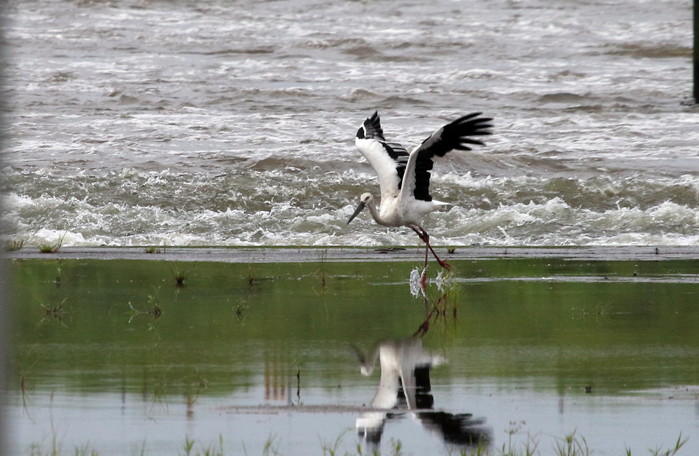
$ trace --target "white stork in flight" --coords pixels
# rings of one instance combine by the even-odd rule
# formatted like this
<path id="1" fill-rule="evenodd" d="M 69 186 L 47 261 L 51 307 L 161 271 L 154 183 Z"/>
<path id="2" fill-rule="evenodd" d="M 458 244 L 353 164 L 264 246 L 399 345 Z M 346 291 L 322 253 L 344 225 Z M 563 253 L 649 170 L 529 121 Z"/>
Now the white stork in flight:
<path id="1" fill-rule="evenodd" d="M 449 265 L 439 258 L 430 244 L 428 234 L 420 225 L 422 217 L 449 204 L 433 199 L 429 191 L 430 175 L 435 157 L 443 157 L 452 150 L 471 150 L 470 145 L 485 145 L 477 137 L 491 134 L 492 118 L 481 117 L 481 113 L 472 113 L 459 118 L 437 130 L 409 153 L 401 144 L 386 141 L 377 111 L 371 117 L 366 119 L 356 133 L 355 145 L 374 169 L 378 177 L 381 194 L 380 208 L 376 207 L 373 195 L 369 193 L 363 193 L 360 198 L 360 202 L 355 211 L 349 219 L 348 224 L 367 206 L 377 224 L 389 227 L 407 226 L 417 233 L 426 245 L 425 260 L 427 264 L 428 248 L 442 267 L 449 269 Z"/>

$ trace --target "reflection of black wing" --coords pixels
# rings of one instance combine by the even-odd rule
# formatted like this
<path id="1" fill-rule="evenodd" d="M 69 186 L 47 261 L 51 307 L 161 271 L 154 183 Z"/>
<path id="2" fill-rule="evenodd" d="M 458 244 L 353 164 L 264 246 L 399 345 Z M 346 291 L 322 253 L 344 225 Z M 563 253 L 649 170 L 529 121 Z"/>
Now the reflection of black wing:
<path id="1" fill-rule="evenodd" d="M 372 427 L 363 427 L 358 429 L 357 432 L 359 437 L 367 442 L 368 446 L 369 444 L 371 448 L 377 448 L 380 443 L 383 432 L 384 426 L 384 422 L 382 421 L 380 426 Z M 372 451 L 371 454 L 379 454 L 374 451 Z"/>
<path id="2" fill-rule="evenodd" d="M 411 404 L 417 409 L 429 409 L 433 407 L 434 403 L 434 399 L 432 394 L 429 394 L 431 390 L 430 371 L 432 365 L 426 365 L 422 366 L 416 366 L 413 372 L 414 376 L 414 404 Z M 398 392 L 398 398 L 405 401 L 404 406 L 408 406 L 404 388 L 401 381 L 401 386 Z"/>
<path id="3" fill-rule="evenodd" d="M 453 414 L 440 411 L 434 412 L 422 412 L 418 413 L 418 417 L 426 428 L 439 432 L 447 443 L 465 446 L 481 446 L 488 443 L 492 438 L 492 432 L 489 426 L 485 426 L 485 419 L 474 419 L 471 414 Z"/>

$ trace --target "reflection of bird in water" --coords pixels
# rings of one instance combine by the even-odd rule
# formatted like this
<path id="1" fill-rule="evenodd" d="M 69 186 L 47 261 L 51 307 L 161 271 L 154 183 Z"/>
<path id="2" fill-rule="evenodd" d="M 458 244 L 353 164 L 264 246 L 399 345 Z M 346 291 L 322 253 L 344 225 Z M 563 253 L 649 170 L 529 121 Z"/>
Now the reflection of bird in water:
<path id="1" fill-rule="evenodd" d="M 398 404 L 401 388 L 406 402 L 407 408 L 413 410 L 417 408 L 416 399 L 416 392 L 429 392 L 431 387 L 429 381 L 429 369 L 434 365 L 438 365 L 444 361 L 441 357 L 433 355 L 423 348 L 421 338 L 411 338 L 383 341 L 375 348 L 369 357 L 365 358 L 361 352 L 355 350 L 360 360 L 361 373 L 367 376 L 371 374 L 378 359 L 381 371 L 378 389 L 371 403 L 373 408 L 389 409 L 394 407 Z"/>
<path id="2" fill-rule="evenodd" d="M 443 363 L 444 359 L 423 348 L 422 340 L 417 337 L 381 341 L 367 358 L 355 347 L 362 375 L 371 375 L 378 359 L 381 371 L 378 389 L 370 404 L 372 408 L 388 410 L 363 413 L 356 421 L 357 432 L 375 452 L 380 442 L 386 420 L 401 415 L 401 405 L 409 410 L 412 416 L 416 418 L 429 430 L 439 434 L 446 443 L 457 445 L 479 445 L 490 441 L 491 432 L 482 419 L 474 419 L 471 414 L 464 413 L 456 414 L 440 411 L 431 410 L 434 402 L 433 396 L 429 394 L 431 389 L 430 372 L 431 367 Z"/>
<path id="3" fill-rule="evenodd" d="M 491 134 L 492 118 L 480 117 L 481 113 L 473 113 L 462 117 L 440 128 L 409 153 L 404 147 L 397 143 L 386 142 L 377 111 L 371 118 L 367 118 L 357 132 L 355 142 L 357 147 L 377 173 L 381 192 L 381 205 L 377 210 L 372 193 L 365 193 L 361 195 L 359 204 L 347 223 L 349 223 L 367 206 L 375 222 L 388 227 L 408 226 L 426 243 L 425 261 L 427 264 L 428 248 L 442 267 L 449 268 L 448 264 L 439 258 L 431 246 L 428 233 L 420 226 L 422 217 L 449 204 L 434 200 L 429 192 L 430 177 L 435 157 L 442 157 L 452 150 L 471 150 L 470 145 L 485 145 L 482 141 L 471 137 Z"/>

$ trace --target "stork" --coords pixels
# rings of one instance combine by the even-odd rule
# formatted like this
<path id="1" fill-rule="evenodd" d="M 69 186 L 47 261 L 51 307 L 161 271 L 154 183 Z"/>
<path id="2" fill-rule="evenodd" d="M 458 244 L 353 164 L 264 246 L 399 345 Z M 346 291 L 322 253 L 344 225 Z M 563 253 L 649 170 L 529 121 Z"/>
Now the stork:
<path id="1" fill-rule="evenodd" d="M 360 203 L 349 219 L 348 224 L 367 207 L 377 224 L 389 227 L 405 226 L 411 228 L 426 245 L 425 254 L 425 265 L 427 265 L 428 248 L 442 267 L 449 269 L 447 262 L 440 259 L 430 244 L 430 236 L 420 224 L 425 215 L 445 207 L 448 203 L 434 200 L 430 194 L 429 184 L 434 159 L 443 157 L 452 150 L 471 150 L 471 145 L 485 145 L 481 140 L 472 138 L 491 134 L 492 118 L 482 117 L 480 113 L 472 113 L 459 118 L 437 130 L 409 153 L 401 144 L 387 141 L 384 136 L 378 112 L 376 110 L 371 117 L 366 119 L 357 131 L 355 142 L 356 146 L 375 171 L 378 177 L 381 195 L 380 207 L 377 208 L 374 197 L 371 193 L 363 193 L 360 198 Z"/>

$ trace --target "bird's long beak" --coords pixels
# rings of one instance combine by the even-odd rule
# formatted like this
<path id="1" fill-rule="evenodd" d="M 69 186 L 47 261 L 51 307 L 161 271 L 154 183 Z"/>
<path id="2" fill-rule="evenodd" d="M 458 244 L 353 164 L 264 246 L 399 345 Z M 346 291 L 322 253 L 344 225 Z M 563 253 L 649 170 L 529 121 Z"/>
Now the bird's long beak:
<path id="1" fill-rule="evenodd" d="M 362 200 L 357 207 L 354 212 L 349 219 L 347 223 L 348 224 L 360 213 L 362 212 L 366 205 Z"/>

